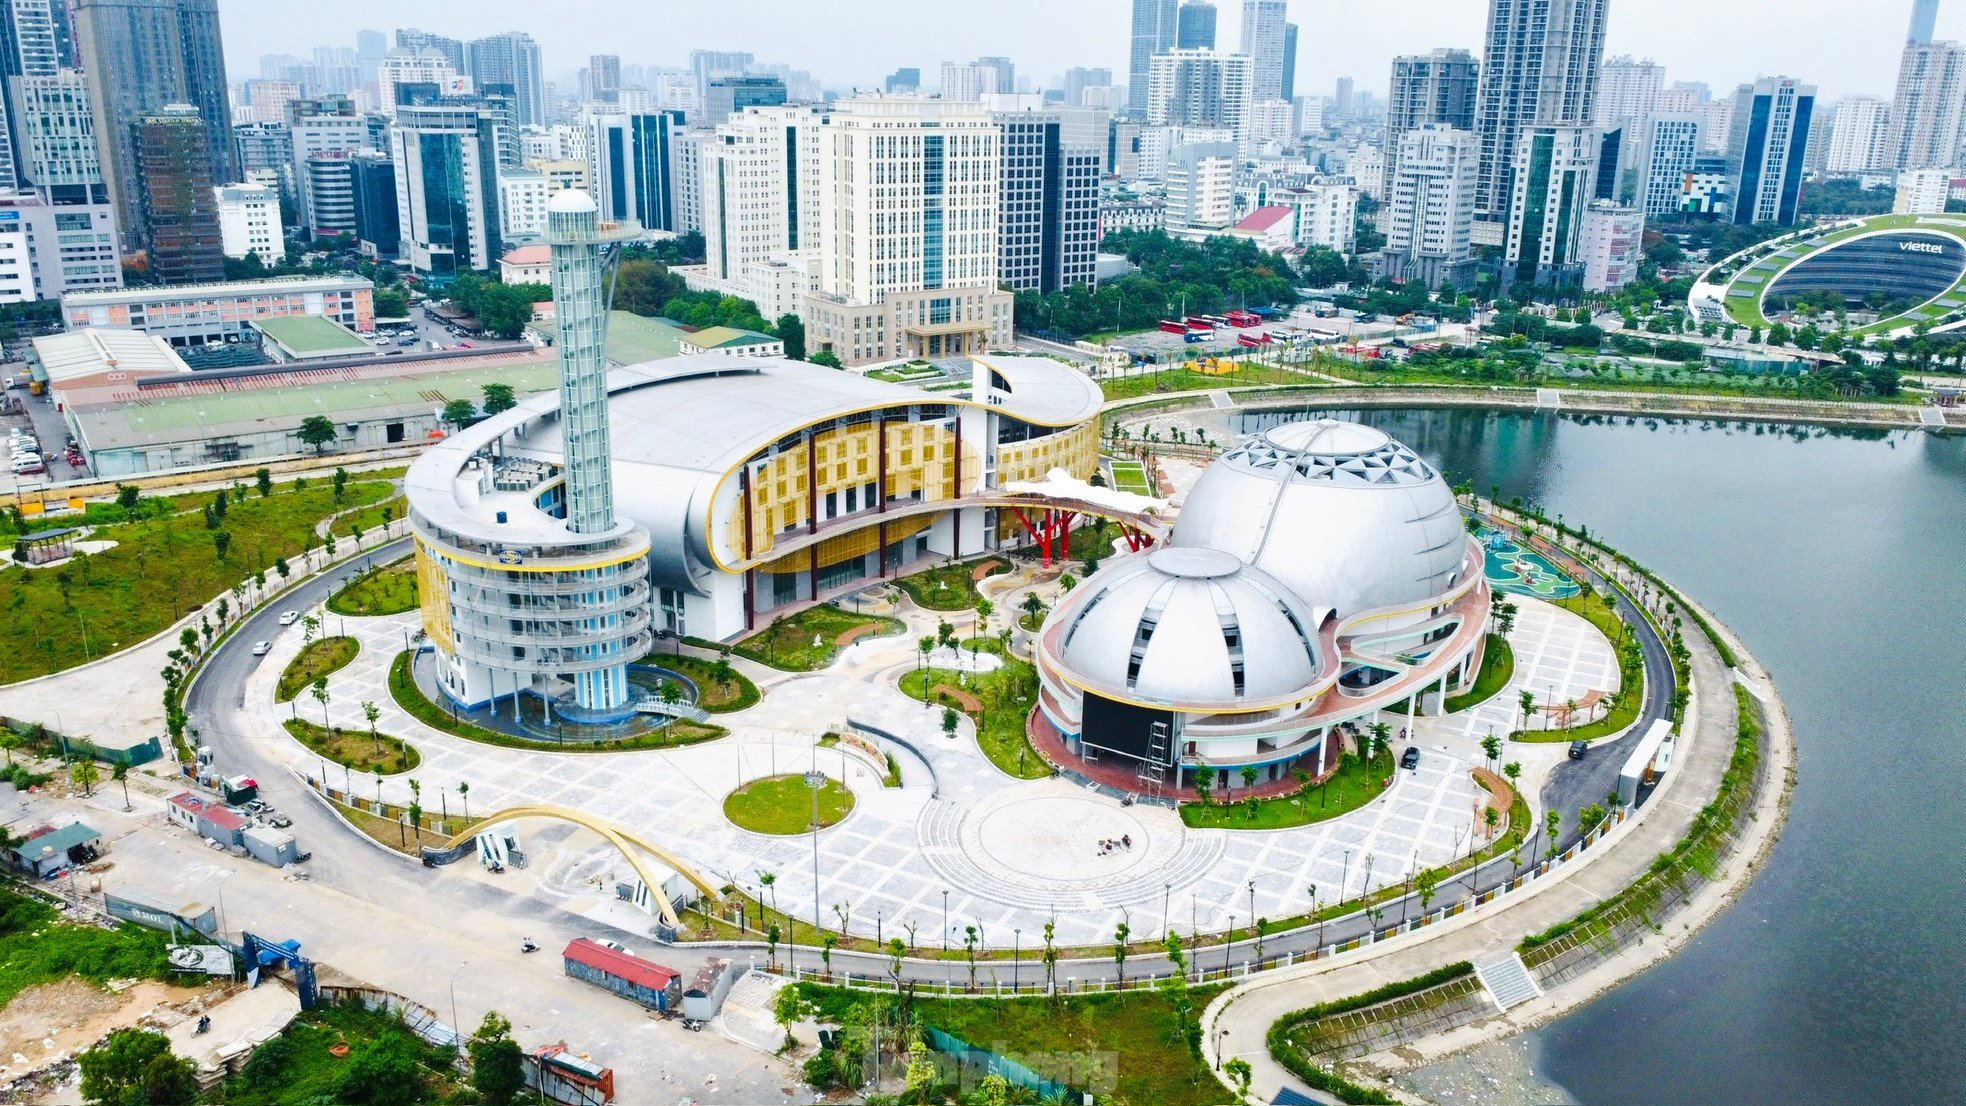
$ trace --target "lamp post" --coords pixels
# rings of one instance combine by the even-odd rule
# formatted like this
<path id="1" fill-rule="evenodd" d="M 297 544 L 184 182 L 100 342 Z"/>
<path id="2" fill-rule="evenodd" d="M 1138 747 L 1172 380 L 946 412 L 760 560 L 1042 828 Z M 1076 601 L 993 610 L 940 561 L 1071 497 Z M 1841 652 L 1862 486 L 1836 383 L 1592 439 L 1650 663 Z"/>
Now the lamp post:
<path id="1" fill-rule="evenodd" d="M 450 1003 L 456 1044 L 460 1056 L 464 1052 L 462 1028 L 458 1023 L 457 1008 L 455 994 L 455 983 L 458 975 L 468 965 L 468 961 L 460 963 L 450 979 L 449 986 Z"/>
<path id="2" fill-rule="evenodd" d="M 949 947 L 948 902 L 948 889 L 943 889 L 942 894 L 942 940 L 944 953 L 948 953 Z"/>
<path id="3" fill-rule="evenodd" d="M 1219 1027 L 1216 1034 L 1215 1043 L 1215 1066 L 1218 1073 L 1222 1068 L 1222 1039 L 1228 1035 L 1229 1031 L 1227 1027 Z"/>
<path id="4" fill-rule="evenodd" d="M 1235 930 L 1236 916 L 1232 912 L 1229 916 L 1230 925 L 1226 934 L 1224 945 L 1224 980 L 1228 980 L 1230 969 L 1230 963 Z"/>
<path id="5" fill-rule="evenodd" d="M 803 773 L 803 779 L 812 794 L 812 838 L 814 881 L 814 918 L 815 940 L 822 927 L 820 909 L 818 832 L 819 828 L 819 795 L 826 782 L 825 775 L 815 769 Z M 793 941 L 788 946 L 788 962 L 797 942 Z"/>
<path id="6" fill-rule="evenodd" d="M 1019 985 L 1019 972 L 1021 964 L 1021 928 L 1013 930 L 1014 937 L 1013 948 L 1013 996 L 1018 993 Z"/>
<path id="7" fill-rule="evenodd" d="M 1163 924 L 1162 931 L 1164 940 L 1169 931 L 1169 906 L 1171 898 L 1171 882 L 1165 882 L 1164 887 Z"/>

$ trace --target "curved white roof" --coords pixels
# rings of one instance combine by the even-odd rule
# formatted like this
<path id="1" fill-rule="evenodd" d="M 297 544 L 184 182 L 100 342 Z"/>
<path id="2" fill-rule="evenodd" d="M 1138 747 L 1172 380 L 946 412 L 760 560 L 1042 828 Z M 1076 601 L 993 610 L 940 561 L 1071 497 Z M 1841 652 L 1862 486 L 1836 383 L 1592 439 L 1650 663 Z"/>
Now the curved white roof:
<path id="1" fill-rule="evenodd" d="M 585 190 L 575 189 L 566 189 L 557 193 L 548 201 L 546 208 L 549 213 L 580 214 L 591 213 L 599 210 L 595 201 Z"/>
<path id="2" fill-rule="evenodd" d="M 1439 473 L 1405 446 L 1379 430 L 1329 419 L 1286 424 L 1245 440 L 1206 471 L 1188 495 L 1172 537 L 1173 546 L 1221 549 L 1272 575 L 1308 603 L 1337 610 L 1342 617 L 1422 603 L 1451 590 L 1466 567 L 1467 549 L 1462 519 L 1450 489 Z"/>
<path id="3" fill-rule="evenodd" d="M 1121 700 L 1178 705 L 1185 709 L 1227 708 L 1292 699 L 1314 683 L 1322 666 L 1316 636 L 1321 617 L 1274 578 L 1217 549 L 1164 547 L 1144 556 L 1124 558 L 1088 581 L 1059 614 L 1058 656 L 1068 671 L 1104 693 Z"/>

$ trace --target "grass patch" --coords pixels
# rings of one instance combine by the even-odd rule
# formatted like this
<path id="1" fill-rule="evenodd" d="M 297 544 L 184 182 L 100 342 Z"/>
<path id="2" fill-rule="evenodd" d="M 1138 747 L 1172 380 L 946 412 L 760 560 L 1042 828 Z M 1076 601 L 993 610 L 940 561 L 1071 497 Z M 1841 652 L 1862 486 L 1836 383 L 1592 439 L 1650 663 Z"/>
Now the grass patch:
<path id="1" fill-rule="evenodd" d="M 218 530 L 208 529 L 203 511 L 217 493 L 182 498 L 200 505 L 194 510 L 97 528 L 89 539 L 118 542 L 114 548 L 57 567 L 30 570 L 12 565 L 0 571 L 0 638 L 13 646 L 0 654 L 0 683 L 17 681 L 65 669 L 142 641 L 166 629 L 183 612 L 215 598 L 262 569 L 271 583 L 281 582 L 274 565 L 314 545 L 313 526 L 332 513 L 384 499 L 393 489 L 384 481 L 351 482 L 338 503 L 326 478 L 315 478 L 301 491 L 281 490 L 269 497 L 232 498 Z M 219 558 L 215 532 L 229 537 L 225 557 Z"/>
<path id="2" fill-rule="evenodd" d="M 1110 464 L 1116 490 L 1150 497 L 1154 493 L 1149 484 L 1145 466 L 1142 462 L 1115 460 Z"/>
<path id="3" fill-rule="evenodd" d="M 420 754 L 404 740 L 390 735 L 378 735 L 336 727 L 331 731 L 307 720 L 295 717 L 281 722 L 288 733 L 318 756 L 363 774 L 381 771 L 394 774 L 413 770 L 420 764 Z"/>
<path id="4" fill-rule="evenodd" d="M 360 643 L 352 637 L 334 636 L 318 639 L 306 645 L 281 674 L 276 691 L 276 702 L 291 702 L 318 679 L 328 676 L 351 663 L 359 653 Z"/>
<path id="5" fill-rule="evenodd" d="M 442 732 L 485 744 L 524 750 L 567 753 L 617 752 L 680 747 L 723 737 L 728 733 L 723 727 L 678 720 L 652 734 L 616 741 L 564 743 L 530 740 L 487 729 L 454 717 L 443 707 L 430 701 L 416 685 L 409 669 L 409 653 L 399 653 L 391 665 L 389 683 L 392 699 L 417 720 Z"/>
<path id="6" fill-rule="evenodd" d="M 680 654 L 657 653 L 643 657 L 639 664 L 673 671 L 687 678 L 697 686 L 699 695 L 696 705 L 711 713 L 727 713 L 748 709 L 759 701 L 761 694 L 755 683 L 734 668 L 720 669 L 717 661 Z"/>
<path id="7" fill-rule="evenodd" d="M 37 898 L 0 888 L 0 1008 L 26 988 L 75 976 L 94 984 L 121 978 L 168 979 L 171 974 L 167 951 L 169 934 L 124 923 L 111 930 L 67 923 L 54 908 Z"/>
<path id="8" fill-rule="evenodd" d="M 1501 634 L 1490 634 L 1486 636 L 1483 662 L 1473 686 L 1466 692 L 1449 698 L 1444 706 L 1447 713 L 1456 713 L 1472 709 L 1499 693 L 1513 676 L 1514 662 L 1512 647 Z"/>
<path id="9" fill-rule="evenodd" d="M 1323 1019 L 1391 1001 L 1473 975 L 1473 965 L 1463 960 L 1407 980 L 1394 982 L 1361 994 L 1292 1012 L 1273 1024 L 1267 1035 L 1267 1046 L 1273 1058 L 1295 1076 L 1314 1088 L 1336 1096 L 1345 1103 L 1388 1104 L 1396 1101 L 1383 1093 L 1351 1083 L 1312 1063 L 1301 1046 L 1293 1037 Z"/>
<path id="10" fill-rule="evenodd" d="M 832 604 L 820 604 L 788 617 L 776 618 L 769 627 L 738 642 L 733 649 L 737 654 L 784 671 L 816 671 L 831 663 L 839 651 L 838 640 L 842 635 L 865 625 L 879 626 L 876 637 L 900 632 L 905 628 L 898 619 L 854 614 Z"/>
<path id="11" fill-rule="evenodd" d="M 1385 783 L 1397 770 L 1389 747 L 1368 763 L 1349 753 L 1343 755 L 1338 768 L 1325 783 L 1309 785 L 1293 795 L 1268 799 L 1181 803 L 1180 812 L 1183 822 L 1190 827 L 1256 830 L 1278 829 L 1304 825 L 1341 816 L 1368 803 L 1386 790 Z M 1224 776 L 1218 772 L 1218 783 Z"/>
<path id="12" fill-rule="evenodd" d="M 980 560 L 941 565 L 901 578 L 897 582 L 916 604 L 924 609 L 944 612 L 973 611 L 981 596 L 973 576 L 979 566 L 992 565 L 988 575 L 994 575 L 1009 571 L 1011 565 L 997 558 L 986 558 Z"/>
<path id="13" fill-rule="evenodd" d="M 347 616 L 370 617 L 402 613 L 418 608 L 418 589 L 413 559 L 406 557 L 392 563 L 372 569 L 331 595 L 326 604 L 328 611 Z"/>
<path id="14" fill-rule="evenodd" d="M 1234 372 L 1222 375 L 1212 375 L 1181 366 L 1147 367 L 1143 372 L 1130 370 L 1121 376 L 1103 378 L 1098 382 L 1108 401 L 1166 392 L 1203 391 L 1252 386 L 1319 383 L 1314 377 L 1282 367 L 1243 360 Z"/>
<path id="15" fill-rule="evenodd" d="M 1137 991 L 1061 997 L 1055 1001 L 1040 997 L 1013 999 L 938 999 L 918 993 L 908 1001 L 909 1016 L 920 1025 L 935 1027 L 975 1046 L 1014 1056 L 1042 1077 L 1078 1086 L 1092 1081 L 1099 1102 L 1125 1106 L 1214 1106 L 1229 1097 L 1208 1067 L 1197 1040 L 1186 1039 L 1173 997 L 1144 987 Z M 800 983 L 802 993 L 830 1022 L 847 1019 L 854 1007 L 871 1002 L 869 993 Z M 1221 987 L 1190 987 L 1187 993 L 1190 1025 Z M 1042 978 L 1043 968 L 1032 955 L 1024 968 L 1028 978 Z M 906 1061 L 889 1059 L 894 1074 L 898 1075 Z M 1099 1073 L 1087 1073 L 1087 1064 L 1101 1064 Z"/>
<path id="16" fill-rule="evenodd" d="M 975 717 L 979 747 L 998 768 L 1019 779 L 1039 779 L 1052 775 L 1052 767 L 1030 746 L 1024 724 L 1035 701 L 1036 675 L 1034 666 L 1020 659 L 1003 655 L 1001 644 L 994 639 L 982 639 L 982 648 L 1003 658 L 1003 664 L 997 671 L 968 675 L 966 686 L 959 672 L 934 667 L 903 674 L 899 688 L 915 700 L 928 701 L 935 687 L 946 684 L 975 696 L 982 703 L 981 717 Z"/>
<path id="17" fill-rule="evenodd" d="M 366 536 L 382 529 L 393 521 L 407 516 L 406 498 L 400 495 L 354 512 L 332 524 L 335 532 L 352 536 L 354 528 L 359 526 Z"/>
<path id="18" fill-rule="evenodd" d="M 813 792 L 800 775 L 782 775 L 754 781 L 728 794 L 723 805 L 724 814 L 733 824 L 756 833 L 785 836 L 807 832 L 811 829 Z M 830 827 L 845 818 L 854 805 L 852 793 L 829 776 L 818 793 L 818 813 L 820 828 Z"/>
<path id="19" fill-rule="evenodd" d="M 281 1034 L 259 1047 L 238 1076 L 228 1079 L 208 1095 L 207 1101 L 228 1106 L 309 1106 L 322 1102 L 385 1102 L 407 1106 L 450 1100 L 455 1076 L 448 1068 L 454 1052 L 426 1044 L 393 1015 L 352 1006 L 325 1006 L 299 1015 Z M 348 1046 L 348 1054 L 339 1058 L 329 1051 L 338 1045 Z"/>

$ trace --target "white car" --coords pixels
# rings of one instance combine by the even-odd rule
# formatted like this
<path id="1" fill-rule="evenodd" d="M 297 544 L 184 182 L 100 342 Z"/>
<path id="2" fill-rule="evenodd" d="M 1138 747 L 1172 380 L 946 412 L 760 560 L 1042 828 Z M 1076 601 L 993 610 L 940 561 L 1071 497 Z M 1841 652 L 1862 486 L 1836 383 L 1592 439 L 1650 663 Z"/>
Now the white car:
<path id="1" fill-rule="evenodd" d="M 301 617 L 300 612 L 289 610 L 281 613 L 279 617 L 278 621 L 281 626 L 290 626 L 297 622 Z"/>
<path id="2" fill-rule="evenodd" d="M 252 650 L 253 656 L 264 656 L 268 654 L 270 650 L 270 642 L 266 641 L 259 641 L 254 643 Z"/>
<path id="3" fill-rule="evenodd" d="M 636 955 L 620 943 L 610 939 L 601 938 L 594 940 L 594 943 L 602 947 L 607 948 L 625 955 L 631 956 Z"/>

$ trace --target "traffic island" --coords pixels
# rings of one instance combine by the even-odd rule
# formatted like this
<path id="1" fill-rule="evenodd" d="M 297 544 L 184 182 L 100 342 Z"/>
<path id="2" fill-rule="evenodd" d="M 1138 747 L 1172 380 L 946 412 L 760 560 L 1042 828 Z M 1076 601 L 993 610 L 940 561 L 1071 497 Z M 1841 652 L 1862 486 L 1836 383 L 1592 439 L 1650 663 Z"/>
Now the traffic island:
<path id="1" fill-rule="evenodd" d="M 812 831 L 814 792 L 803 775 L 781 775 L 753 781 L 730 793 L 724 801 L 724 815 L 737 827 L 761 834 L 788 836 Z M 818 828 L 828 828 L 845 819 L 854 807 L 854 797 L 850 791 L 832 778 L 825 777 L 822 786 L 817 789 Z"/>

